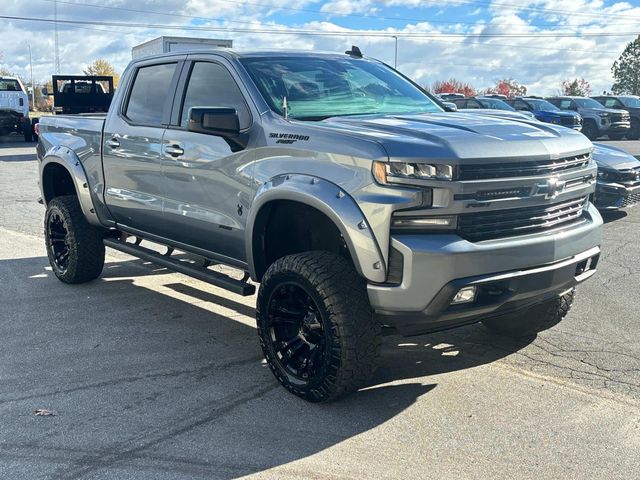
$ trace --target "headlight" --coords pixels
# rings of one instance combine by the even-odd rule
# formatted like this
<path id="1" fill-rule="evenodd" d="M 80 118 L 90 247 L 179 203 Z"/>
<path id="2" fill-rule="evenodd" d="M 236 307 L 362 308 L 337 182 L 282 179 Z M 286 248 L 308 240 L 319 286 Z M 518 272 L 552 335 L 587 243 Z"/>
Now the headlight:
<path id="1" fill-rule="evenodd" d="M 379 162 L 377 161 L 373 163 L 372 170 L 374 176 L 378 183 L 385 184 L 395 183 L 398 184 L 416 184 L 416 181 L 425 180 L 438 180 L 451 181 L 453 178 L 453 166 L 442 164 L 431 164 L 398 162 Z"/>
<path id="2" fill-rule="evenodd" d="M 598 112 L 597 115 L 603 118 L 609 117 L 610 115 L 610 113 L 606 112 Z"/>
<path id="3" fill-rule="evenodd" d="M 456 229 L 457 225 L 457 217 L 452 215 L 444 216 L 405 216 L 393 215 L 391 222 L 391 226 L 392 230 L 401 231 L 422 231 L 426 230 L 433 231 L 448 231 Z"/>
<path id="4" fill-rule="evenodd" d="M 598 180 L 599 179 L 603 181 L 611 181 L 615 180 L 616 174 L 612 172 L 610 172 L 604 171 L 599 169 L 597 173 Z"/>

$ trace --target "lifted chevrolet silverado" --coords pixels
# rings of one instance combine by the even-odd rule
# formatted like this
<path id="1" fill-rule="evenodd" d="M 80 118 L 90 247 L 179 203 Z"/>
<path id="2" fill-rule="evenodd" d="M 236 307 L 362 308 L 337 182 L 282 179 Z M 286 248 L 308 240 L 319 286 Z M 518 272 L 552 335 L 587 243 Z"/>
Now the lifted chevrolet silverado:
<path id="1" fill-rule="evenodd" d="M 137 59 L 127 68 L 107 116 L 59 116 L 42 118 L 38 147 L 46 245 L 53 273 L 66 284 L 96 280 L 104 265 L 105 245 L 243 295 L 252 295 L 258 282 L 257 325 L 262 350 L 275 377 L 291 392 L 314 403 L 335 399 L 365 385 L 376 367 L 381 331 L 415 335 L 482 321 L 490 330 L 509 335 L 533 335 L 558 323 L 570 309 L 576 285 L 594 274 L 600 253 L 601 217 L 588 200 L 596 185 L 596 167 L 591 157 L 592 145 L 582 134 L 559 126 L 443 111 L 438 101 L 386 64 L 363 57 L 356 47 L 343 55 L 302 52 L 235 53 L 231 51 L 187 52 Z M 215 264 L 238 268 L 239 275 L 223 274 Z M 189 255 L 190 261 L 172 256 L 174 249 Z"/>

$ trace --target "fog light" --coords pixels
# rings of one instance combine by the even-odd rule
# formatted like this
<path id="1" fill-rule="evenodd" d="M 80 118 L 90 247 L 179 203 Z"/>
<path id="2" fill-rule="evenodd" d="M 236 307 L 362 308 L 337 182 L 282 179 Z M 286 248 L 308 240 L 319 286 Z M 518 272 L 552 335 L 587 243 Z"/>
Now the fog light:
<path id="1" fill-rule="evenodd" d="M 453 305 L 473 302 L 475 300 L 476 292 L 476 286 L 463 287 L 465 288 L 460 289 L 454 297 L 451 303 Z"/>

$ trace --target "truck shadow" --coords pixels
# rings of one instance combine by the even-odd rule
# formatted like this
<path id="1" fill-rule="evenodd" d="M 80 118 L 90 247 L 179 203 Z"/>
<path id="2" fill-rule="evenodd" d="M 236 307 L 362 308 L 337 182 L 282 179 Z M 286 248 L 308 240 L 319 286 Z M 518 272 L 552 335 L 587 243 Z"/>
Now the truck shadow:
<path id="1" fill-rule="evenodd" d="M 0 260 L 0 379 L 0 406 L 3 410 L 3 427 L 0 431 L 0 458 L 24 465 L 46 464 L 56 478 L 82 478 L 112 471 L 125 476 L 171 472 L 173 478 L 235 478 L 304 459 L 386 423 L 438 387 L 432 376 L 475 367 L 504 357 L 523 347 L 528 342 L 515 342 L 491 336 L 476 326 L 450 332 L 411 338 L 385 337 L 380 370 L 368 387 L 339 402 L 325 405 L 311 405 L 283 391 L 264 364 L 254 328 L 252 299 L 246 299 L 191 281 L 179 284 L 165 269 L 150 267 L 140 260 L 107 263 L 102 279 L 84 285 L 70 286 L 59 283 L 46 268 L 46 257 Z M 59 414 L 48 421 L 24 422 L 34 408 L 50 408 Z"/>

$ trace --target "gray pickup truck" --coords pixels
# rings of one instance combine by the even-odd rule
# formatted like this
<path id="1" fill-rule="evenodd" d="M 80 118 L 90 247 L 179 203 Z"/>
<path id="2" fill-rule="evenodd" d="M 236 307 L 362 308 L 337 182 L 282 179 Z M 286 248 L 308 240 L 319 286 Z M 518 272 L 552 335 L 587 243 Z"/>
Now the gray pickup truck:
<path id="1" fill-rule="evenodd" d="M 275 377 L 291 392 L 311 402 L 334 400 L 366 384 L 376 367 L 381 334 L 418 335 L 481 321 L 491 330 L 506 335 L 533 335 L 560 322 L 570 308 L 576 285 L 594 275 L 600 252 L 602 218 L 588 200 L 596 185 L 596 167 L 591 156 L 593 146 L 582 134 L 559 126 L 443 111 L 438 101 L 393 69 L 352 49 L 344 54 L 285 52 L 236 53 L 231 51 L 185 52 L 134 60 L 126 70 L 107 116 L 56 116 L 41 119 L 38 149 L 42 195 L 45 205 L 45 241 L 53 273 L 66 284 L 96 280 L 104 265 L 105 245 L 243 295 L 253 295 L 258 282 L 257 329 L 264 355 Z"/>

